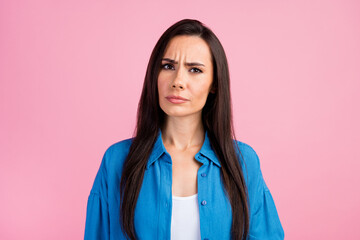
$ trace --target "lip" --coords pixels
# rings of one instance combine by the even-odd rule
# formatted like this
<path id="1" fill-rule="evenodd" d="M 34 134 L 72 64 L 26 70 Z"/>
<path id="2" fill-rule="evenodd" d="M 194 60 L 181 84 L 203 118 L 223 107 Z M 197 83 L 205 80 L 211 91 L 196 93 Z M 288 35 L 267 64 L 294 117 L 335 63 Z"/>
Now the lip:
<path id="1" fill-rule="evenodd" d="M 166 99 L 170 102 L 175 104 L 182 103 L 189 101 L 188 99 L 178 96 L 172 95 L 171 96 L 167 96 Z"/>

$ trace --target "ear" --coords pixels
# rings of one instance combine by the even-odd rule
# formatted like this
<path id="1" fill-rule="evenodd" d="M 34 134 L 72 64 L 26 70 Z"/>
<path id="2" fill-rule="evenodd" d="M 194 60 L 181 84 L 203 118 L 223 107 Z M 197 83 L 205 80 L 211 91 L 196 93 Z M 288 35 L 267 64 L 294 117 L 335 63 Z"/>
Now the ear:
<path id="1" fill-rule="evenodd" d="M 216 88 L 212 86 L 210 90 L 210 93 L 215 94 L 216 90 Z"/>

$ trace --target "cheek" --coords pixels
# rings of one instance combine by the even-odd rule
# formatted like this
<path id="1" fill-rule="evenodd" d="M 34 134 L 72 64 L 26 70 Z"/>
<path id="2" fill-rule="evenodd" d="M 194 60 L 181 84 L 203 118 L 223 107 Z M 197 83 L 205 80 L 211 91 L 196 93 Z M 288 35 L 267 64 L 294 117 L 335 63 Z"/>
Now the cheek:
<path id="1" fill-rule="evenodd" d="M 157 83 L 158 87 L 158 92 L 161 97 L 164 93 L 165 88 L 166 90 L 166 85 L 165 81 L 164 81 L 160 78 L 159 78 Z"/>
<path id="2" fill-rule="evenodd" d="M 195 86 L 193 86 L 193 93 L 195 93 L 196 98 L 201 99 L 207 98 L 209 92 L 210 86 L 208 83 L 201 83 L 203 84 L 199 84 Z"/>
<path id="3" fill-rule="evenodd" d="M 159 95 L 164 95 L 166 92 L 168 88 L 168 80 L 167 82 L 168 77 L 163 74 L 160 73 L 158 79 L 157 83 L 158 87 Z"/>

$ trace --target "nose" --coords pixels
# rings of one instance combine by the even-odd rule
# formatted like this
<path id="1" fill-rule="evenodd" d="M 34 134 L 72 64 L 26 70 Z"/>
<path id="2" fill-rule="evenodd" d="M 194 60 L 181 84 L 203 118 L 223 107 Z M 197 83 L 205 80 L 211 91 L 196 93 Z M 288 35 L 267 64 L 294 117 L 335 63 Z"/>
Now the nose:
<path id="1" fill-rule="evenodd" d="M 177 88 L 181 90 L 185 89 L 184 88 L 182 84 L 177 83 L 173 83 L 172 88 L 177 89 Z"/>
<path id="2" fill-rule="evenodd" d="M 185 88 L 184 83 L 183 74 L 181 73 L 181 69 L 179 69 L 176 74 L 174 81 L 172 83 L 171 87 L 174 89 L 178 89 L 183 90 Z"/>

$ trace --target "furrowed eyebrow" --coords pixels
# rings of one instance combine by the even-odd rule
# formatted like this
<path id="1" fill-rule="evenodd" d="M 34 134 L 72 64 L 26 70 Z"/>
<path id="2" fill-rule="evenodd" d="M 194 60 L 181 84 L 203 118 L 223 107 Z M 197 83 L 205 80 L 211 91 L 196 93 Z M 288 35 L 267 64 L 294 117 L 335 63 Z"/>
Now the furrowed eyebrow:
<path id="1" fill-rule="evenodd" d="M 189 63 L 185 63 L 185 65 L 190 66 L 204 66 L 205 68 L 205 65 L 201 63 L 195 62 L 191 62 Z M 162 58 L 163 61 L 166 61 L 174 64 L 178 64 L 178 62 L 172 59 L 166 58 Z"/>

